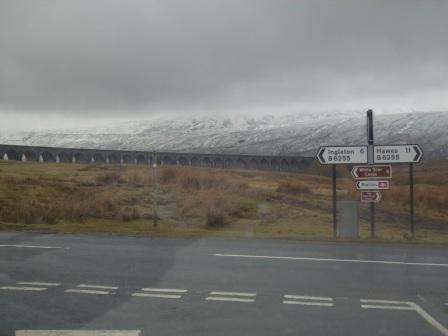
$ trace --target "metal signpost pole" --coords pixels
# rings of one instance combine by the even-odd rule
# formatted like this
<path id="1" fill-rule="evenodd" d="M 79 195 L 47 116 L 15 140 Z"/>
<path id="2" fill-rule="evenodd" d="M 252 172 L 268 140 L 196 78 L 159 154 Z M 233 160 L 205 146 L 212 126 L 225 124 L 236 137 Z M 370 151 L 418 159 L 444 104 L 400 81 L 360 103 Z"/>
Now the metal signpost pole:
<path id="1" fill-rule="evenodd" d="M 373 123 L 373 111 L 368 109 L 367 114 L 367 129 L 368 151 L 368 164 L 374 164 L 374 146 Z M 375 204 L 374 202 L 370 202 L 370 222 L 371 238 L 375 237 Z"/>
<path id="2" fill-rule="evenodd" d="M 153 204 L 153 226 L 157 228 L 158 223 L 157 204 L 157 171 L 156 173 L 157 165 L 157 157 L 155 152 L 153 152 L 152 157 L 152 170 L 153 198 L 152 202 Z"/>
<path id="3" fill-rule="evenodd" d="M 336 202 L 336 165 L 332 165 L 332 195 L 333 201 L 332 199 L 333 205 L 332 203 L 333 209 L 333 235 L 336 239 L 337 231 L 337 222 L 336 215 L 337 217 Z"/>
<path id="4" fill-rule="evenodd" d="M 410 195 L 410 226 L 411 236 L 413 240 L 415 237 L 414 217 L 414 192 L 413 173 L 413 163 L 409 163 L 409 175 Z"/>

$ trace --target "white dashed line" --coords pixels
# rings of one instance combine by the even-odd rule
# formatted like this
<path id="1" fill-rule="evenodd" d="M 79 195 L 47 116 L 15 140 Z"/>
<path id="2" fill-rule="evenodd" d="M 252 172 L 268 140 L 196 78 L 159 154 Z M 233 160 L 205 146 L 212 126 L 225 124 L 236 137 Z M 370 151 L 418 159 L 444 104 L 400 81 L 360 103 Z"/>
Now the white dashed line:
<path id="1" fill-rule="evenodd" d="M 68 289 L 64 291 L 67 293 L 73 293 L 88 294 L 105 295 L 107 295 L 111 293 L 108 291 L 95 290 L 81 289 Z"/>
<path id="2" fill-rule="evenodd" d="M 23 285 L 27 285 L 44 286 L 50 286 L 48 287 L 55 286 L 60 286 L 61 284 L 62 283 L 57 283 L 39 282 L 28 282 L 22 281 L 24 282 L 18 282 L 17 284 Z"/>
<path id="3" fill-rule="evenodd" d="M 108 286 L 98 285 L 94 285 L 81 284 L 76 286 L 76 287 L 81 288 L 88 288 L 101 289 L 116 290 L 120 287 Z"/>
<path id="4" fill-rule="evenodd" d="M 160 292 L 177 293 L 185 293 L 189 290 L 183 289 L 173 289 L 155 288 L 144 288 L 140 289 L 143 291 L 156 292 Z"/>
<path id="5" fill-rule="evenodd" d="M 236 296 L 251 297 L 255 297 L 256 295 L 256 293 L 252 293 L 236 292 L 229 292 L 217 291 L 213 291 L 208 295 L 221 295 Z"/>
<path id="6" fill-rule="evenodd" d="M 284 300 L 283 303 L 284 304 L 298 305 L 315 306 L 333 307 L 335 305 L 332 303 L 326 302 L 322 302 L 304 301 L 298 301 Z"/>
<path id="7" fill-rule="evenodd" d="M 220 257 L 247 258 L 270 259 L 276 259 L 305 261 L 324 262 L 333 262 L 356 263 L 384 264 L 397 265 L 422 266 L 443 267 L 448 267 L 448 264 L 440 263 L 433 263 L 411 262 L 390 261 L 378 260 L 349 259 L 318 258 L 302 257 L 276 256 L 258 255 L 249 255 L 229 254 L 225 254 L 217 253 L 213 256 Z"/>
<path id="8" fill-rule="evenodd" d="M 255 301 L 255 299 L 256 293 L 235 292 L 217 291 L 213 291 L 208 294 L 211 296 L 206 297 L 207 302 L 208 301 L 225 301 L 238 302 L 251 303 Z"/>
<path id="9" fill-rule="evenodd" d="M 334 306 L 332 298 L 328 297 L 305 296 L 301 295 L 293 295 L 287 294 L 282 297 L 287 300 L 283 300 L 283 304 L 300 305 L 312 306 L 316 306 L 333 307 Z M 324 301 L 322 302 L 319 301 Z"/>
<path id="10" fill-rule="evenodd" d="M 333 299 L 329 297 L 321 297 L 309 296 L 305 296 L 291 295 L 288 294 L 284 295 L 284 298 L 289 299 L 299 299 L 312 300 L 329 301 L 333 301 Z"/>
<path id="11" fill-rule="evenodd" d="M 132 296 L 139 297 L 150 297 L 159 298 L 174 299 L 178 299 L 182 297 L 183 296 L 180 294 L 184 294 L 189 290 L 183 289 L 178 289 L 158 288 L 142 288 L 141 290 L 145 293 L 133 293 Z"/>
<path id="12" fill-rule="evenodd" d="M 15 330 L 15 336 L 141 336 L 141 331 L 139 330 Z"/>
<path id="13" fill-rule="evenodd" d="M 373 305 L 365 304 L 360 307 L 367 309 L 375 309 L 398 310 L 402 310 L 415 311 L 424 319 L 435 328 L 444 336 L 448 336 L 448 329 L 441 324 L 429 314 L 420 306 L 414 302 L 406 301 L 377 300 L 361 299 L 360 302 L 363 303 L 373 303 Z"/>
<path id="14" fill-rule="evenodd" d="M 177 299 L 181 298 L 181 295 L 164 294 L 148 293 L 133 293 L 132 296 L 137 297 L 147 297 L 162 298 L 173 299 Z"/>
<path id="15" fill-rule="evenodd" d="M 0 245 L 0 247 L 7 247 L 24 248 L 32 248 L 49 249 L 71 249 L 68 247 L 50 246 L 44 246 L 26 245 L 12 245 L 2 244 L 4 245 Z"/>
<path id="16" fill-rule="evenodd" d="M 414 309 L 410 306 L 412 302 L 406 301 L 401 301 L 383 300 L 379 300 L 361 299 L 360 302 L 363 303 L 369 303 L 367 304 L 361 304 L 361 307 L 365 309 L 376 309 L 397 310 L 412 310 Z"/>
<path id="17" fill-rule="evenodd" d="M 0 289 L 6 290 L 31 291 L 43 291 L 49 289 L 47 288 L 35 287 L 17 286 L 2 286 L 4 287 L 0 287 Z"/>
<path id="18" fill-rule="evenodd" d="M 206 300 L 209 301 L 226 301 L 239 302 L 250 303 L 254 302 L 254 299 L 237 298 L 227 297 L 206 297 Z"/>

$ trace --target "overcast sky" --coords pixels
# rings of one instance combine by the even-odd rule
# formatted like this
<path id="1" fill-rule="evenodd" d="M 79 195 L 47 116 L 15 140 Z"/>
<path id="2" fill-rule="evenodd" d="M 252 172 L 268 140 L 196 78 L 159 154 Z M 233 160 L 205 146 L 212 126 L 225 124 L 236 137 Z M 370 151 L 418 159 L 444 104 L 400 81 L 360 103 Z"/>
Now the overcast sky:
<path id="1" fill-rule="evenodd" d="M 0 0 L 0 130 L 61 125 L 67 126 L 100 121 L 143 119 L 155 114 L 172 113 L 221 115 L 234 114 L 299 113 L 303 111 L 364 110 L 370 107 L 380 112 L 448 110 L 448 1 L 414 0 L 386 1 L 252 0 L 157 0 Z"/>

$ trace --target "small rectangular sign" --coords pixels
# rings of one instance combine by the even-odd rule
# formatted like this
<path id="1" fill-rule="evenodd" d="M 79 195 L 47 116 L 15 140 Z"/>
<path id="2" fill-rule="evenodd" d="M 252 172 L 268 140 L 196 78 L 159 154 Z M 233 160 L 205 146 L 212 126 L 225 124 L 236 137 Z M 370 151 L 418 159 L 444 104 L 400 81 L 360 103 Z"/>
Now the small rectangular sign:
<path id="1" fill-rule="evenodd" d="M 356 186 L 358 190 L 385 190 L 390 188 L 390 182 L 387 180 L 364 180 L 362 181 L 358 181 L 356 182 Z"/>
<path id="2" fill-rule="evenodd" d="M 367 146 L 323 146 L 319 148 L 316 156 L 321 164 L 325 165 L 336 164 L 348 164 L 367 163 Z"/>
<path id="3" fill-rule="evenodd" d="M 378 202 L 381 200 L 382 196 L 380 192 L 378 191 L 361 191 L 361 202 Z"/>
<path id="4" fill-rule="evenodd" d="M 356 179 L 360 179 L 381 178 L 385 178 L 389 179 L 392 178 L 392 166 L 390 165 L 370 165 L 366 166 L 354 166 L 351 171 L 352 176 Z"/>
<path id="5" fill-rule="evenodd" d="M 382 145 L 374 146 L 374 163 L 419 163 L 423 155 L 423 152 L 419 145 L 413 144 L 405 144 L 401 145 Z"/>

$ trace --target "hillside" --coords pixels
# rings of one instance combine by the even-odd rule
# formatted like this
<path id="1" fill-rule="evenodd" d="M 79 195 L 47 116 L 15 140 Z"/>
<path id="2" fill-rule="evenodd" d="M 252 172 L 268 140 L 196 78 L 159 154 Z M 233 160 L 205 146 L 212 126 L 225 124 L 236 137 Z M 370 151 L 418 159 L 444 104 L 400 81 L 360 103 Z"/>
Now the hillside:
<path id="1" fill-rule="evenodd" d="M 142 150 L 233 153 L 275 155 L 314 155 L 317 148 L 324 144 L 342 145 L 365 144 L 365 113 L 347 113 L 302 114 L 279 116 L 267 115 L 260 117 L 246 117 L 242 116 L 235 118 L 215 117 L 196 117 L 196 118 L 177 116 L 152 117 L 146 120 L 123 122 L 83 129 L 67 129 L 25 132 L 0 135 L 0 143 L 47 146 Z M 425 151 L 425 159 L 448 159 L 448 112 L 416 113 L 401 114 L 379 114 L 375 116 L 375 135 L 377 144 L 419 143 Z"/>

